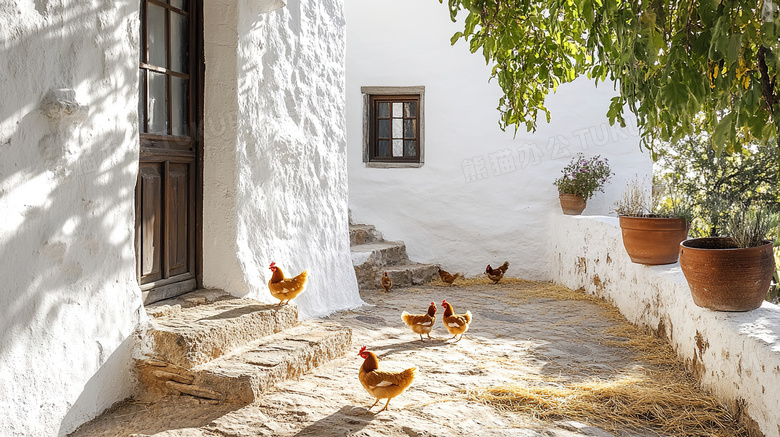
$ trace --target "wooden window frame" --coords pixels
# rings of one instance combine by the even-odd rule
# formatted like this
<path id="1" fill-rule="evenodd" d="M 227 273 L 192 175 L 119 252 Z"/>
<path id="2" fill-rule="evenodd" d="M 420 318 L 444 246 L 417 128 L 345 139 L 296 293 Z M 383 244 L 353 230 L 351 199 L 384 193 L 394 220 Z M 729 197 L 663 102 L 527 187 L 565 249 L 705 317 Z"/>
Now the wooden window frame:
<path id="1" fill-rule="evenodd" d="M 367 167 L 378 168 L 418 168 L 424 164 L 424 136 L 424 86 L 415 86 L 413 87 L 362 87 L 361 91 L 363 95 L 364 108 L 363 113 L 363 161 Z M 418 157 L 377 157 L 377 140 L 376 136 L 377 124 L 377 116 L 374 109 L 377 101 L 417 101 L 416 133 Z"/>

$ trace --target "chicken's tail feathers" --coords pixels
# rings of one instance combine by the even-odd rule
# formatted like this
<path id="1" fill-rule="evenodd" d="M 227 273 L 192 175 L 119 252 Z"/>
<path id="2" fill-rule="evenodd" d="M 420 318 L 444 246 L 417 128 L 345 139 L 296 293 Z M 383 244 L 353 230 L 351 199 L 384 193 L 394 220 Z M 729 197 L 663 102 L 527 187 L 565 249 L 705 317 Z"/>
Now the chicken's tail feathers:
<path id="1" fill-rule="evenodd" d="M 456 273 L 453 278 L 453 281 L 458 278 L 462 276 L 462 273 L 458 272 L 460 273 Z"/>
<path id="2" fill-rule="evenodd" d="M 465 314 L 466 320 L 467 318 L 467 323 L 469 323 L 470 324 L 472 320 L 472 315 L 470 311 L 467 311 Z"/>
<path id="3" fill-rule="evenodd" d="M 507 271 L 509 266 L 509 262 L 507 261 L 505 261 L 499 268 L 502 272 L 506 272 Z"/>
<path id="4" fill-rule="evenodd" d="M 301 292 L 306 287 L 308 279 L 308 272 L 306 269 L 292 279 L 296 285 L 296 286 L 301 288 Z"/>
<path id="5" fill-rule="evenodd" d="M 407 324 L 409 324 L 408 320 L 411 315 L 411 314 L 406 311 L 403 311 L 401 316 L 402 320 L 403 321 Z"/>

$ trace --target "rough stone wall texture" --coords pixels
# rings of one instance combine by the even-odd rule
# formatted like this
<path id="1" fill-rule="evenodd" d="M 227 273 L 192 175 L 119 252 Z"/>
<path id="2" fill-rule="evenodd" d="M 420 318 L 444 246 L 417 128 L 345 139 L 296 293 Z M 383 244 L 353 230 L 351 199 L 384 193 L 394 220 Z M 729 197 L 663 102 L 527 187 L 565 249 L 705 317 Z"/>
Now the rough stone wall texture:
<path id="1" fill-rule="evenodd" d="M 286 7 L 266 14 L 259 13 L 263 7 L 253 0 L 242 0 L 237 2 L 216 1 L 206 6 L 206 17 L 213 8 L 217 19 L 206 27 L 206 132 L 206 164 L 204 236 L 204 281 L 207 286 L 221 287 L 235 294 L 252 297 L 264 302 L 274 303 L 266 287 L 271 275 L 268 265 L 275 261 L 289 277 L 305 269 L 310 273 L 307 290 L 295 299 L 303 319 L 361 305 L 349 251 L 345 126 L 344 67 L 345 32 L 342 2 L 337 0 L 289 1 Z M 238 67 L 234 73 L 222 72 L 230 62 Z M 220 41 L 211 41 L 210 32 L 221 32 Z M 209 123 L 216 123 L 226 129 L 209 129 Z"/>
<path id="2" fill-rule="evenodd" d="M 646 327 L 667 338 L 679 356 L 703 385 L 746 422 L 769 437 L 780 437 L 780 413 L 776 407 L 780 402 L 780 391 L 776 389 L 780 378 L 780 307 L 766 302 L 757 310 L 737 313 L 717 312 L 695 306 L 686 281 L 678 263 L 662 266 L 646 266 L 632 263 L 624 249 L 618 219 L 614 217 L 568 217 L 558 214 L 550 216 L 552 230 L 549 235 L 551 276 L 553 280 L 574 289 L 582 287 L 587 292 L 600 296 L 613 303 L 630 322 Z"/>
<path id="3" fill-rule="evenodd" d="M 372 223 L 390 240 L 405 241 L 410 259 L 420 262 L 441 264 L 448 271 L 462 271 L 469 275 L 482 274 L 487 263 L 511 262 L 509 275 L 541 280 L 548 277 L 546 261 L 548 213 L 560 210 L 554 180 L 577 152 L 608 157 L 616 174 L 607 189 L 590 200 L 584 214 L 607 214 L 628 180 L 637 174 L 643 177 L 651 172 L 651 157 L 639 149 L 637 132 L 610 127 L 606 115 L 610 98 L 614 95 L 610 83 L 596 87 L 585 79 L 561 87 L 547 100 L 553 119 L 548 125 L 541 113 L 537 133 L 502 131 L 498 128 L 500 88 L 495 81 L 488 83 L 490 69 L 480 54 L 471 54 L 462 41 L 451 47 L 449 38 L 462 27 L 451 22 L 446 4 L 408 0 L 385 0 L 379 1 L 347 0 L 345 6 L 347 21 L 347 126 L 350 202 L 354 223 Z M 425 162 L 422 168 L 389 169 L 365 167 L 362 161 L 363 123 L 362 86 L 425 86 Z"/>
<path id="4" fill-rule="evenodd" d="M 48 436 L 66 433 L 132 392 L 131 369 L 132 334 L 143 317 L 140 295 L 135 278 L 133 239 L 134 197 L 138 150 L 137 116 L 138 2 L 122 0 L 90 2 L 72 0 L 0 1 L 0 242 L 0 412 L 0 436 Z"/>

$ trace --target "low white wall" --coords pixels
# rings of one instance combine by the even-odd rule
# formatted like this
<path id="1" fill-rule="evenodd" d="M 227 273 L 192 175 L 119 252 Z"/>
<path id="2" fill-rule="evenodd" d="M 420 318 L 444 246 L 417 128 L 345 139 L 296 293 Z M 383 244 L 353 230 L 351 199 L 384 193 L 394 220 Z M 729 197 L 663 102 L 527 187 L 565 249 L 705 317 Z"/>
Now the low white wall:
<path id="1" fill-rule="evenodd" d="M 134 193 L 139 149 L 137 111 L 139 1 L 24 1 L 0 1 L 0 225 L 0 436 L 55 436 L 67 433 L 133 392 L 131 361 L 134 331 L 145 316 L 135 275 L 134 243 Z"/>
<path id="2" fill-rule="evenodd" d="M 267 283 L 271 275 L 269 264 L 275 261 L 289 277 L 306 268 L 309 272 L 308 290 L 296 299 L 302 317 L 307 318 L 362 305 L 350 257 L 348 225 L 344 85 L 345 26 L 342 1 L 311 1 L 289 0 L 286 7 L 267 13 L 268 5 L 252 0 L 215 0 L 206 4 L 205 16 L 206 68 L 204 206 L 204 285 L 270 303 L 278 303 L 269 293 Z"/>
<path id="3" fill-rule="evenodd" d="M 767 437 L 780 437 L 780 307 L 766 302 L 758 309 L 748 312 L 733 313 L 712 311 L 695 306 L 686 281 L 678 263 L 664 266 L 646 266 L 632 263 L 624 250 L 617 217 L 565 216 L 553 213 L 549 218 L 552 230 L 549 235 L 551 276 L 553 280 L 573 289 L 583 288 L 587 292 L 600 296 L 613 303 L 630 322 L 650 329 L 667 338 L 679 356 L 707 390 L 711 392 L 738 415 L 746 414 Z"/>
<path id="4" fill-rule="evenodd" d="M 547 215 L 560 209 L 554 180 L 577 152 L 608 157 L 616 175 L 606 189 L 590 200 L 584 214 L 608 214 L 628 178 L 650 175 L 652 164 L 648 153 L 640 151 L 637 131 L 609 126 L 606 115 L 610 98 L 615 95 L 609 83 L 596 86 L 586 79 L 562 86 L 546 103 L 553 115 L 550 125 L 540 113 L 537 133 L 500 131 L 497 107 L 501 91 L 496 81 L 488 82 L 490 71 L 481 53 L 472 54 L 462 40 L 452 47 L 449 38 L 463 26 L 450 21 L 447 5 L 434 1 L 404 0 L 346 0 L 347 34 L 346 94 L 350 205 L 354 222 L 374 224 L 389 240 L 404 240 L 411 260 L 441 264 L 444 269 L 472 275 L 483 274 L 486 264 L 511 261 L 509 275 L 534 279 L 547 279 L 546 251 Z M 363 86 L 425 86 L 425 164 L 420 168 L 367 168 L 363 162 Z"/>

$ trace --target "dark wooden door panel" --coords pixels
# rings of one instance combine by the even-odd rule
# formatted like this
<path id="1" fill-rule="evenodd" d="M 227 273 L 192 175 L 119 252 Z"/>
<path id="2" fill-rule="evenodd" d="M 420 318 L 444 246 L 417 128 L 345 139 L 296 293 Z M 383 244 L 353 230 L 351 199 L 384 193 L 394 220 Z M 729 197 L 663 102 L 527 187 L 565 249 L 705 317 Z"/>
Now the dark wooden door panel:
<path id="1" fill-rule="evenodd" d="M 161 253 L 162 247 L 163 203 L 163 180 L 162 167 L 160 163 L 142 163 L 139 170 L 139 192 L 141 208 L 140 227 L 140 235 L 141 267 L 141 285 L 163 278 L 163 270 Z"/>
<path id="2" fill-rule="evenodd" d="M 167 202 L 168 214 L 167 222 L 169 239 L 168 256 L 168 277 L 186 273 L 189 269 L 190 224 L 190 216 L 191 194 L 190 183 L 191 165 L 170 163 L 168 176 L 166 180 L 168 184 L 168 193 L 169 198 Z"/>

